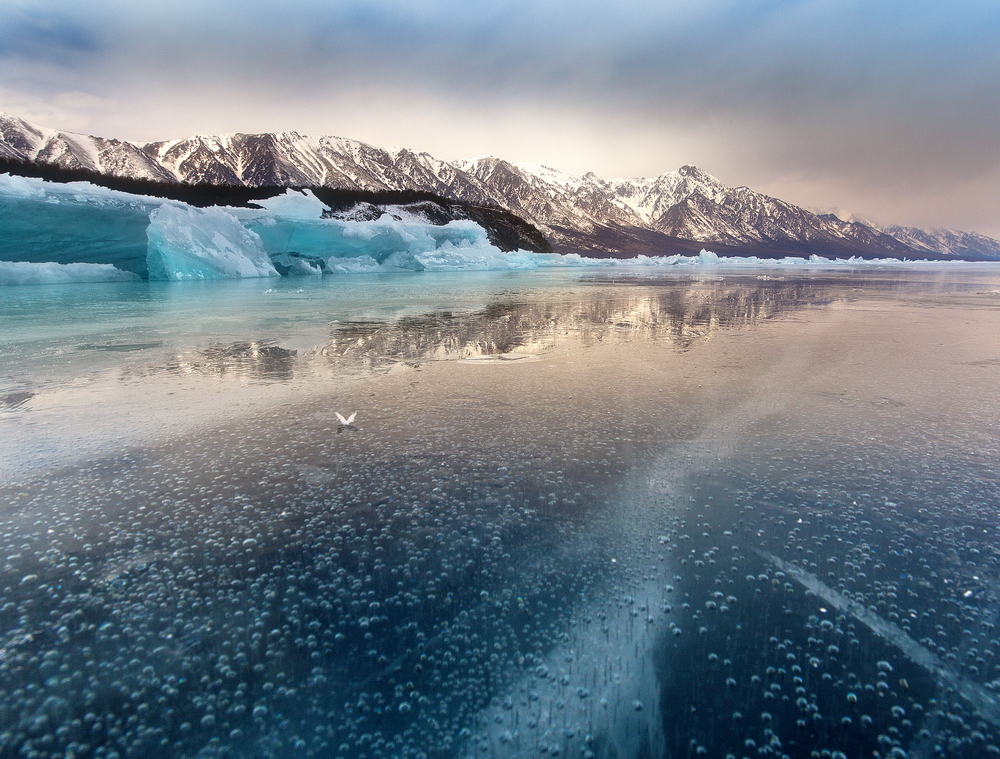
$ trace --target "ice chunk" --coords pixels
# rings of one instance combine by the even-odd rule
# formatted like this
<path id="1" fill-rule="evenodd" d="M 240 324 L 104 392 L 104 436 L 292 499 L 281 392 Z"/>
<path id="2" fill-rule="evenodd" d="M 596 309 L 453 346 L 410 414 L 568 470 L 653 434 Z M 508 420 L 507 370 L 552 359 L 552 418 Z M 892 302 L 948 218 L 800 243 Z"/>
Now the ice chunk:
<path id="1" fill-rule="evenodd" d="M 87 282 L 108 282 L 137 281 L 141 278 L 135 273 L 121 270 L 110 264 L 73 263 L 65 264 L 50 262 L 18 262 L 0 261 L 0 285 L 51 284 Z"/>
<path id="2" fill-rule="evenodd" d="M 391 270 L 395 269 L 413 271 L 424 271 L 425 267 L 418 259 L 414 252 L 409 250 L 404 249 L 393 252 L 381 262 L 380 269 L 387 270 Z"/>
<path id="3" fill-rule="evenodd" d="M 365 273 L 377 271 L 380 265 L 378 261 L 367 255 L 350 257 L 340 257 L 334 256 L 328 259 L 327 264 L 328 270 L 341 273 Z"/>
<path id="4" fill-rule="evenodd" d="M 272 276 L 276 274 L 318 274 L 325 270 L 343 273 L 382 270 L 436 271 L 534 268 L 555 263 L 560 258 L 522 252 L 505 254 L 491 244 L 485 230 L 473 221 L 460 219 L 437 225 L 400 207 L 375 219 L 347 220 L 322 217 L 325 206 L 310 192 L 288 191 L 274 198 L 258 201 L 261 208 L 217 208 L 200 210 L 182 203 L 112 191 L 85 183 L 60 184 L 0 175 L 0 259 L 39 262 L 111 264 L 153 279 L 197 279 Z"/>
<path id="5" fill-rule="evenodd" d="M 320 275 L 326 270 L 327 264 L 322 258 L 310 256 L 303 256 L 297 253 L 271 253 L 269 257 L 276 270 L 283 276 L 290 275 Z"/>
<path id="6" fill-rule="evenodd" d="M 505 253 L 490 245 L 456 246 L 447 242 L 435 250 L 418 254 L 416 258 L 427 271 L 487 270 L 538 269 L 540 262 L 538 256 L 543 254 L 536 254 L 524 251 Z"/>
<path id="7" fill-rule="evenodd" d="M 6 174 L 0 175 L 0 195 L 10 198 L 19 198 L 24 199 L 28 198 L 39 199 L 45 199 L 45 191 L 44 186 L 40 180 Z"/>
<path id="8" fill-rule="evenodd" d="M 277 276 L 257 236 L 246 230 L 236 217 L 224 209 L 199 210 L 182 203 L 110 190 L 84 182 L 63 184 L 0 174 L 0 259 L 8 261 L 67 264 L 108 264 L 145 277 L 150 260 L 154 265 L 153 279 L 198 279 L 228 277 Z M 68 270 L 49 269 L 65 278 Z M 98 276 L 92 273 L 72 276 Z"/>
<path id="9" fill-rule="evenodd" d="M 253 200 L 254 204 L 261 206 L 270 213 L 287 220 L 310 221 L 319 220 L 326 209 L 325 205 L 309 190 L 299 191 L 289 189 L 283 194 L 272 198 L 261 200 Z"/>
<path id="10" fill-rule="evenodd" d="M 216 279 L 227 278 L 280 276 L 271 262 L 259 236 L 244 227 L 236 217 L 221 208 L 202 209 L 164 204 L 150 214 L 150 222 L 147 232 L 148 246 L 147 261 L 150 279 L 165 280 Z"/>
<path id="11" fill-rule="evenodd" d="M 432 224 L 415 215 L 386 214 L 374 219 L 348 220 L 336 218 L 320 218 L 322 204 L 310 193 L 302 194 L 291 192 L 263 202 L 267 210 L 231 209 L 248 228 L 258 235 L 273 261 L 277 256 L 292 255 L 302 258 L 324 258 L 330 271 L 346 273 L 369 271 L 376 267 L 386 270 L 434 271 L 537 268 L 540 262 L 527 253 L 507 254 L 492 245 L 485 230 L 472 220 L 454 220 L 444 224 Z"/>

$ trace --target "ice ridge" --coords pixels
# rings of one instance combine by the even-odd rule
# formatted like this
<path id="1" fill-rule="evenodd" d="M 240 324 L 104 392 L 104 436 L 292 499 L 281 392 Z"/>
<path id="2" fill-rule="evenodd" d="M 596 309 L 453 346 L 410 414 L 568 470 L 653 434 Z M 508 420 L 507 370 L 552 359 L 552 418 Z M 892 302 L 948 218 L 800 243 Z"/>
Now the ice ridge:
<path id="1" fill-rule="evenodd" d="M 1000 727 L 1000 704 L 995 696 L 979 685 L 963 677 L 896 625 L 884 619 L 863 605 L 846 597 L 824 583 L 816 576 L 765 551 L 757 549 L 757 553 L 811 592 L 842 613 L 851 615 L 877 635 L 897 648 L 911 661 L 927 670 L 943 688 L 953 690 L 969 702 L 981 717 L 995 725 Z"/>
<path id="2" fill-rule="evenodd" d="M 0 270 L 0 283 L 13 284 L 91 280 L 104 276 L 79 265 L 111 265 L 118 270 L 154 280 L 173 280 L 270 277 L 286 274 L 346 273 L 401 270 L 424 271 L 538 268 L 539 260 L 526 251 L 504 252 L 492 244 L 485 228 L 468 218 L 435 225 L 402 207 L 373 218 L 334 218 L 312 193 L 292 191 L 260 202 L 258 208 L 213 207 L 202 210 L 182 202 L 129 194 L 81 182 L 63 184 L 0 174 L 0 259 L 21 264 Z M 72 265 L 76 268 L 30 267 L 26 265 Z"/>
<path id="3" fill-rule="evenodd" d="M 833 261 L 817 256 L 768 260 L 751 257 L 721 257 L 706 249 L 696 256 L 639 256 L 627 260 L 590 258 L 576 254 L 539 253 L 522 250 L 504 252 L 493 244 L 485 227 L 470 219 L 432 220 L 405 206 L 351 209 L 334 215 L 311 191 L 291 191 L 259 202 L 256 208 L 213 207 L 203 210 L 182 202 L 112 190 L 84 182 L 58 183 L 0 173 L 0 261 L 18 265 L 0 267 L 0 284 L 34 284 L 76 281 L 107 281 L 138 277 L 163 280 L 209 279 L 405 271 L 518 270 L 565 266 L 650 268 L 687 265 L 820 266 L 886 265 L 892 259 Z"/>

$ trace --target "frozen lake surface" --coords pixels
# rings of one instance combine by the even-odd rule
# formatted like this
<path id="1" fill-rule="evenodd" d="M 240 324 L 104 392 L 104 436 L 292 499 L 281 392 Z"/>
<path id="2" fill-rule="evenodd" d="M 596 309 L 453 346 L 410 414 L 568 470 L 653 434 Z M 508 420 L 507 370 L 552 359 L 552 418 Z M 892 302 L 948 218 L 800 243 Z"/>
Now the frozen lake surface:
<path id="1" fill-rule="evenodd" d="M 0 757 L 324 757 L 350 759 L 477 757 L 989 757 L 1000 754 L 1000 479 L 1000 270 L 986 265 L 857 267 L 702 267 L 679 272 L 558 270 L 167 283 L 138 282 L 5 287 L 0 308 Z M 337 415 L 358 414 L 351 429 Z"/>

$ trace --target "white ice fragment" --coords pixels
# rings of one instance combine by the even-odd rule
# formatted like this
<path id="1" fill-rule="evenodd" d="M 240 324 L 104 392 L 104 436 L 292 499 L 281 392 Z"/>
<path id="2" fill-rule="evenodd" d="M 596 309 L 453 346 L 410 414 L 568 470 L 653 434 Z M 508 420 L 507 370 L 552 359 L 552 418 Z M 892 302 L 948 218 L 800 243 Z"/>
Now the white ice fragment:
<path id="1" fill-rule="evenodd" d="M 308 221 L 319 220 L 326 209 L 325 205 L 309 190 L 300 191 L 289 189 L 283 194 L 267 199 L 253 201 L 254 204 L 262 206 L 270 213 L 287 220 Z"/>
<path id="2" fill-rule="evenodd" d="M 15 198 L 27 198 L 40 199 L 45 197 L 45 185 L 39 180 L 7 174 L 2 174 L 0 177 L 0 195 Z"/>
<path id="3" fill-rule="evenodd" d="M 359 255 L 361 256 L 346 257 L 332 256 L 327 259 L 327 264 L 328 270 L 341 273 L 366 273 L 378 270 L 379 266 L 379 262 L 369 255 Z"/>

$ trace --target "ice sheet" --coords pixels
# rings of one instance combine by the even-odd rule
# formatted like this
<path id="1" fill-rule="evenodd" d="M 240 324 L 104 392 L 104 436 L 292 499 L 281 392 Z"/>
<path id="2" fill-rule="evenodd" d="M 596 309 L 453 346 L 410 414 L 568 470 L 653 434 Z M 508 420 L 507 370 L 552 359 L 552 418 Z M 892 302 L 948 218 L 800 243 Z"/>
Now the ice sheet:
<path id="1" fill-rule="evenodd" d="M 165 737 L 183 755 L 262 755 L 280 742 L 283 756 L 556 756 L 877 755 L 986 759 L 996 753 L 996 580 L 997 276 L 963 281 L 967 269 L 787 274 L 669 269 L 650 279 L 564 270 L 494 274 L 392 274 L 11 290 L 1 300 L 0 451 L 25 463 L 4 489 L 3 580 L 9 591 L 0 637 L 0 703 L 7 725 L 0 747 L 66 753 L 85 738 L 82 715 L 93 714 L 107 730 L 90 741 L 105 747 L 132 728 L 151 757 Z M 461 362 L 461 356 L 529 354 L 538 359 Z M 356 430 L 339 430 L 336 411 L 356 416 Z M 69 461 L 53 449 L 77 434 Z M 932 678 L 921 660 L 956 674 Z"/>

